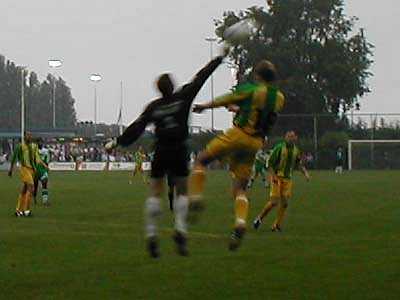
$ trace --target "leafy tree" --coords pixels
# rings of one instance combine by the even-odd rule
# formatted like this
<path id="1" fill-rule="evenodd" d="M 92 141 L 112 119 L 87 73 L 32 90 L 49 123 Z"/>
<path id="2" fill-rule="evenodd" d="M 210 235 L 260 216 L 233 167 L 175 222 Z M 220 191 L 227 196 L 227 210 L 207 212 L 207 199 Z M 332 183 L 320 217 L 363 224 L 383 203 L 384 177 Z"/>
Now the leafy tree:
<path id="1" fill-rule="evenodd" d="M 71 128 L 75 127 L 76 121 L 76 114 L 74 106 L 75 101 L 71 94 L 70 89 L 62 78 L 55 78 L 49 74 L 44 82 L 40 82 L 36 73 L 25 71 L 25 95 L 26 117 L 26 124 L 28 129 L 45 129 L 52 128 L 52 103 L 53 81 L 56 85 L 56 124 L 57 128 Z M 14 130 L 20 128 L 21 98 L 22 69 L 4 57 L 0 55 L 0 129 Z"/>
<path id="2" fill-rule="evenodd" d="M 237 13 L 231 11 L 225 12 L 221 20 L 216 21 L 216 33 L 223 40 L 223 33 L 226 28 L 243 19 L 250 19 L 256 22 L 253 32 L 249 38 L 232 43 L 231 60 L 238 70 L 238 83 L 251 79 L 251 68 L 260 60 L 267 59 L 276 64 L 281 81 L 278 84 L 285 93 L 287 101 L 284 113 L 327 113 L 336 116 L 351 109 L 357 105 L 361 96 L 370 91 L 367 82 L 368 78 L 372 75 L 369 70 L 372 61 L 371 57 L 373 47 L 365 38 L 364 31 L 355 29 L 357 17 L 349 17 L 344 14 L 344 0 L 269 0 L 267 8 L 259 7 L 252 7 Z M 322 118 L 319 128 L 336 128 L 340 123 L 334 118 Z M 306 132 L 312 132 L 312 122 L 296 119 L 296 127 Z M 289 127 L 293 125 L 293 121 L 288 124 L 283 124 Z M 287 119 L 280 122 L 289 122 Z"/>

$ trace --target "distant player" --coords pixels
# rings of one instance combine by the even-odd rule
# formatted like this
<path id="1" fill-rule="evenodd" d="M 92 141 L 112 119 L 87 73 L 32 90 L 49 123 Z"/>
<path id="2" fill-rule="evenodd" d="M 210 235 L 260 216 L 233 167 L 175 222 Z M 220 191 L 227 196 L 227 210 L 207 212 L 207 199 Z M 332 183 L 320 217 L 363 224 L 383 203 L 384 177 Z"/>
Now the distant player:
<path id="1" fill-rule="evenodd" d="M 236 250 L 239 246 L 246 230 L 249 203 L 246 194 L 247 185 L 251 176 L 255 155 L 263 146 L 264 140 L 277 118 L 277 113 L 284 107 L 284 95 L 272 84 L 276 79 L 276 68 L 270 61 L 262 61 L 256 66 L 254 71 L 256 83 L 242 86 L 235 92 L 219 98 L 208 103 L 195 105 L 194 112 L 200 113 L 206 109 L 221 107 L 227 107 L 231 110 L 235 105 L 238 109 L 231 129 L 213 139 L 207 146 L 206 150 L 198 155 L 191 180 L 191 205 L 194 209 L 202 207 L 201 197 L 204 189 L 206 166 L 218 159 L 228 158 L 231 172 L 233 176 L 233 196 L 235 203 L 235 223 L 229 246 L 229 250 Z"/>
<path id="2" fill-rule="evenodd" d="M 106 144 L 106 149 L 110 150 L 117 146 L 128 146 L 137 140 L 149 124 L 155 125 L 155 133 L 156 137 L 154 159 L 152 163 L 151 173 L 150 196 L 145 203 L 146 232 L 148 249 L 152 257 L 159 257 L 159 249 L 157 223 L 161 211 L 160 202 L 164 190 L 165 178 L 167 174 L 173 177 L 176 191 L 176 197 L 174 201 L 175 227 L 175 232 L 173 237 L 180 255 L 187 256 L 187 214 L 188 208 L 187 185 L 187 177 L 189 172 L 187 160 L 188 119 L 190 113 L 192 102 L 208 78 L 222 62 L 224 56 L 218 56 L 199 72 L 192 81 L 175 91 L 174 84 L 169 74 L 162 74 L 157 81 L 157 86 L 162 95 L 162 97 L 151 102 L 137 120 L 130 125 L 120 137 Z"/>
<path id="3" fill-rule="evenodd" d="M 20 176 L 23 186 L 20 194 L 17 200 L 17 203 L 15 215 L 18 217 L 28 217 L 32 215 L 30 208 L 31 201 L 34 188 L 34 177 L 36 165 L 42 165 L 46 167 L 40 158 L 36 146 L 32 141 L 32 135 L 29 133 L 25 133 L 24 142 L 18 145 L 15 150 L 12 157 L 10 168 L 8 174 L 9 177 L 12 177 L 14 166 L 18 161 L 20 165 Z"/>
<path id="4" fill-rule="evenodd" d="M 335 173 L 340 174 L 344 173 L 343 172 L 344 160 L 344 154 L 343 149 L 342 147 L 338 147 L 336 153 L 336 164 Z"/>
<path id="5" fill-rule="evenodd" d="M 269 161 L 269 168 L 271 175 L 271 184 L 270 199 L 265 206 L 259 216 L 255 219 L 253 224 L 255 229 L 258 229 L 263 220 L 272 209 L 279 204 L 278 216 L 271 229 L 273 231 L 281 231 L 283 221 L 288 205 L 289 200 L 292 195 L 292 177 L 293 171 L 296 166 L 300 166 L 303 173 L 308 181 L 310 177 L 301 159 L 301 153 L 296 144 L 298 138 L 294 131 L 288 131 L 285 136 L 285 140 L 274 147 Z"/>
<path id="6" fill-rule="evenodd" d="M 253 172 L 252 176 L 249 181 L 247 188 L 250 189 L 252 186 L 255 180 L 256 179 L 257 179 L 260 175 L 263 182 L 265 188 L 269 187 L 268 186 L 267 174 L 268 166 L 269 152 L 264 150 L 265 149 L 260 149 L 257 153 L 255 157 L 255 162 L 253 168 Z"/>
<path id="7" fill-rule="evenodd" d="M 49 177 L 48 172 L 48 165 L 50 162 L 50 154 L 49 149 L 48 149 L 44 146 L 42 142 L 39 142 L 38 146 L 39 150 L 39 155 L 41 159 L 41 161 L 47 166 L 45 167 L 44 165 L 40 164 L 37 165 L 34 180 L 34 190 L 33 195 L 35 204 L 36 204 L 36 200 L 39 184 L 40 181 L 42 189 L 41 195 L 42 193 L 42 204 L 46 206 L 50 205 L 49 199 L 48 186 L 48 181 Z"/>
<path id="8" fill-rule="evenodd" d="M 145 154 L 143 149 L 142 146 L 139 146 L 138 150 L 134 153 L 134 156 L 135 168 L 133 172 L 133 177 L 135 177 L 138 173 L 141 175 L 142 179 L 145 184 L 149 184 L 148 183 L 145 172 L 144 172 L 143 168 L 143 164 L 146 158 L 146 154 Z M 132 184 L 132 183 L 131 179 L 129 183 Z"/>

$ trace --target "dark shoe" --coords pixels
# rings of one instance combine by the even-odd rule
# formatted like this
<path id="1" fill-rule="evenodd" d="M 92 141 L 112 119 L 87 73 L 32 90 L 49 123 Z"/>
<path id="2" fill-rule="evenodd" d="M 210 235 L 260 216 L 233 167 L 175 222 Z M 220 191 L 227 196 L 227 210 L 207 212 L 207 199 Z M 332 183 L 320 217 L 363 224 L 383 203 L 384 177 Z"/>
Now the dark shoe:
<path id="1" fill-rule="evenodd" d="M 245 234 L 246 230 L 244 227 L 238 227 L 234 229 L 231 235 L 231 238 L 229 244 L 229 249 L 230 251 L 234 251 L 238 249 L 241 244 L 243 238 Z"/>
<path id="2" fill-rule="evenodd" d="M 23 212 L 17 211 L 15 213 L 15 217 L 23 217 L 24 216 Z"/>
<path id="3" fill-rule="evenodd" d="M 253 226 L 256 231 L 258 228 L 259 228 L 261 224 L 261 220 L 258 218 L 253 221 Z"/>
<path id="4" fill-rule="evenodd" d="M 160 256 L 159 245 L 158 238 L 156 237 L 149 237 L 147 241 L 147 249 L 149 253 L 152 258 L 159 258 Z"/>
<path id="5" fill-rule="evenodd" d="M 175 241 L 177 249 L 177 253 L 182 256 L 188 256 L 187 244 L 187 240 L 186 236 L 182 232 L 176 231 L 175 232 L 173 236 L 173 240 Z"/>

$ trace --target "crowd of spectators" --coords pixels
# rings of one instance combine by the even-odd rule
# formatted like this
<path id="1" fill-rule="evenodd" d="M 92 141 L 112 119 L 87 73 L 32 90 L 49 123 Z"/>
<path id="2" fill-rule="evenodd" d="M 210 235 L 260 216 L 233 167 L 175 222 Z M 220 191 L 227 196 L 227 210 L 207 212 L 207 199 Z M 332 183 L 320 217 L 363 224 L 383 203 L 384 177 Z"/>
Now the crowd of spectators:
<path id="1" fill-rule="evenodd" d="M 124 152 L 115 150 L 110 154 L 106 153 L 102 144 L 97 143 L 45 143 L 44 146 L 45 148 L 49 149 L 50 155 L 50 161 L 55 162 L 74 162 L 78 161 L 89 162 L 103 162 L 110 161 L 129 162 L 133 161 L 133 151 L 124 151 Z M 12 155 L 11 150 L 0 150 L 0 164 L 11 160 Z"/>

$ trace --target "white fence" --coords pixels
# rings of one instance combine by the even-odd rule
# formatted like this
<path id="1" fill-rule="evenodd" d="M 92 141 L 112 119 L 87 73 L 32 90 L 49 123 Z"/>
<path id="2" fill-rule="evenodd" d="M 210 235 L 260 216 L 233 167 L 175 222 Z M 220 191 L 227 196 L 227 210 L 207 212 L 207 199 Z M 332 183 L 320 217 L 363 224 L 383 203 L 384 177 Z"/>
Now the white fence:
<path id="1" fill-rule="evenodd" d="M 131 162 L 108 162 L 110 163 L 102 162 L 84 162 L 80 163 L 70 162 L 50 162 L 49 167 L 50 171 L 133 171 L 135 168 L 135 163 Z M 7 171 L 11 165 L 8 161 L 4 163 L 0 164 L 0 171 Z M 151 171 L 151 162 L 144 162 L 142 165 L 142 169 L 145 171 Z"/>

